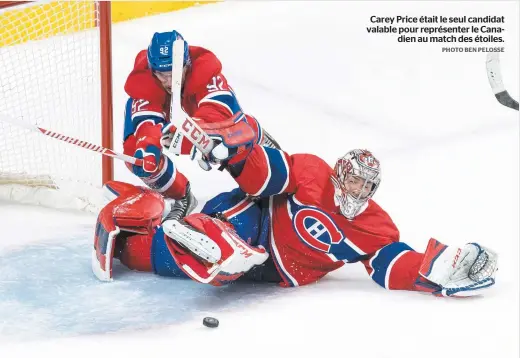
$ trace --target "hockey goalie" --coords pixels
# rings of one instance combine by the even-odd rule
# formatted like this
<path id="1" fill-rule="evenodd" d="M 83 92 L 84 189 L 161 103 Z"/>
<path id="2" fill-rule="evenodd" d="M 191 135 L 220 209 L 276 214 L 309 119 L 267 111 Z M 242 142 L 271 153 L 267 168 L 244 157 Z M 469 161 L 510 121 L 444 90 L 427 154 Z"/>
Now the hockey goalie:
<path id="1" fill-rule="evenodd" d="M 238 280 L 275 282 L 285 287 L 301 286 L 316 282 L 329 273 L 351 263 L 362 264 L 373 281 L 385 289 L 428 292 L 438 296 L 468 296 L 481 294 L 494 285 L 497 268 L 497 253 L 477 243 L 468 243 L 460 247 L 450 246 L 430 237 L 423 253 L 400 241 L 399 231 L 390 217 L 373 199 L 382 179 L 380 163 L 370 151 L 356 149 L 339 158 L 333 169 L 321 158 L 311 154 L 289 154 L 279 149 L 264 147 L 252 142 L 247 144 L 248 150 L 236 161 L 228 160 L 235 155 L 226 145 L 225 138 L 220 137 L 210 157 L 211 162 L 226 166 L 239 186 L 234 191 L 222 193 L 208 201 L 200 213 L 183 215 L 183 205 L 171 206 L 159 195 L 148 189 L 119 182 L 110 182 L 105 186 L 115 197 L 99 214 L 92 257 L 92 268 L 98 279 L 112 281 L 112 262 L 114 257 L 130 269 L 153 272 L 158 275 L 187 278 L 201 283 L 219 286 Z"/>

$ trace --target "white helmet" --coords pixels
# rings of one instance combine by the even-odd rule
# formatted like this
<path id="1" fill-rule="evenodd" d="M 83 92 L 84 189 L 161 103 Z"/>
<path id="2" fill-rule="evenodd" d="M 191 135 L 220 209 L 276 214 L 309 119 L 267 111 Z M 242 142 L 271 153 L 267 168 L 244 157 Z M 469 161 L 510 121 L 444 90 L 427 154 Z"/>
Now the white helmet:
<path id="1" fill-rule="evenodd" d="M 369 199 L 373 197 L 381 181 L 381 170 L 379 162 L 369 150 L 355 149 L 350 151 L 342 157 L 337 160 L 334 170 L 336 176 L 332 178 L 336 189 L 335 196 L 343 215 L 349 219 L 353 219 L 360 211 L 366 207 Z"/>

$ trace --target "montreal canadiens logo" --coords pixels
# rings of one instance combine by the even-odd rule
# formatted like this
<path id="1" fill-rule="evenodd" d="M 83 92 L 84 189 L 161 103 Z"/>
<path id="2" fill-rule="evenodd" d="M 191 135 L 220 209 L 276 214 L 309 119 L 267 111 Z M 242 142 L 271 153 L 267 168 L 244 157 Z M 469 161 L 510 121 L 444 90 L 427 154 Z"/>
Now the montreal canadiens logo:
<path id="1" fill-rule="evenodd" d="M 366 165 L 372 168 L 379 168 L 380 165 L 378 160 L 373 156 L 371 152 L 367 151 L 363 151 L 359 156 L 359 160 Z"/>
<path id="2" fill-rule="evenodd" d="M 316 209 L 310 208 L 303 208 L 296 213 L 293 218 L 293 224 L 297 234 L 306 244 L 318 250 L 325 252 L 329 252 L 331 245 L 340 243 L 344 237 L 341 231 L 327 214 Z"/>

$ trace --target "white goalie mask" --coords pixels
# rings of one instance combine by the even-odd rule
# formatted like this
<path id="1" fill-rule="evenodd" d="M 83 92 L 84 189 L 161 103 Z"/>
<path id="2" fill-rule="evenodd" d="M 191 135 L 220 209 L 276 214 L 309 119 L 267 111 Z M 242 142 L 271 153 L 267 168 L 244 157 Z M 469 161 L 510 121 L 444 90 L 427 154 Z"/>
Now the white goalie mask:
<path id="1" fill-rule="evenodd" d="M 366 206 L 369 199 L 373 197 L 381 181 L 381 170 L 379 162 L 369 150 L 354 149 L 338 159 L 335 165 L 335 177 L 333 177 L 333 182 L 336 188 L 335 195 L 336 200 L 339 204 L 341 212 L 347 219 L 352 219 L 362 211 Z"/>

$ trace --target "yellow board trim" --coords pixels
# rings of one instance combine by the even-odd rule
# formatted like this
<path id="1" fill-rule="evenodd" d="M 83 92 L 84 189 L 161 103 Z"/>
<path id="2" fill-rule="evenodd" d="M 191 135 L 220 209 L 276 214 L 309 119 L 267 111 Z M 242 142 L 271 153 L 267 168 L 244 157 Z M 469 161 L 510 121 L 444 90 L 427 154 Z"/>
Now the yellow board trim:
<path id="1" fill-rule="evenodd" d="M 54 1 L 42 4 L 36 3 L 4 10 L 0 12 L 0 47 L 9 46 L 26 42 L 48 38 L 57 35 L 71 33 L 91 28 L 96 25 L 95 6 L 94 1 Z M 184 9 L 190 7 L 218 2 L 217 0 L 209 1 L 112 1 L 111 11 L 113 23 Z"/>
<path id="2" fill-rule="evenodd" d="M 94 27 L 95 25 L 94 8 L 95 4 L 92 2 L 51 2 L 43 4 L 34 4 L 38 6 L 28 6 L 4 11 L 0 13 L 0 26 L 1 32 L 0 43 L 0 47 L 12 45 L 34 40 L 38 40 L 50 37 L 54 35 L 70 33 Z"/>
<path id="3" fill-rule="evenodd" d="M 142 17 L 179 10 L 198 5 L 202 5 L 216 2 L 216 0 L 212 1 L 112 1 L 111 11 L 112 13 L 112 22 L 116 23 L 119 22 Z"/>

